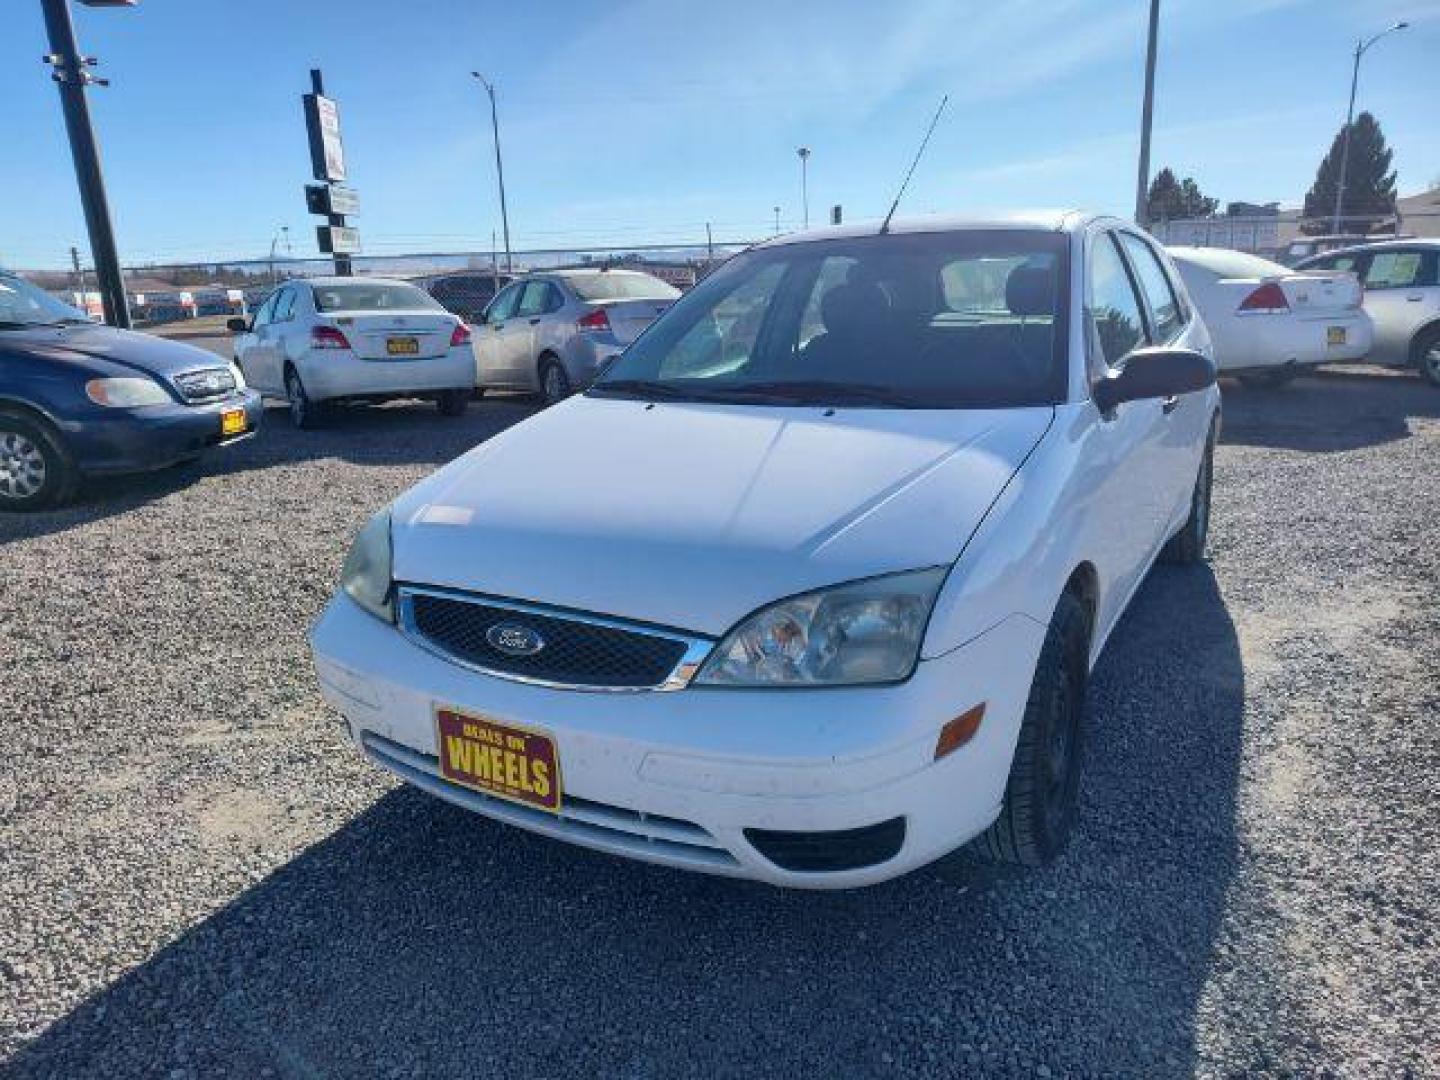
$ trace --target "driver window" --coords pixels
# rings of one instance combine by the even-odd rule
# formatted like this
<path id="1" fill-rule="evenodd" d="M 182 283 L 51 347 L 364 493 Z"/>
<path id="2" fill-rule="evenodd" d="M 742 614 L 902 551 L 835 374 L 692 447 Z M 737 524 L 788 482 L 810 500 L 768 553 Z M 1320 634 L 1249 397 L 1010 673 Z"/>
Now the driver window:
<path id="1" fill-rule="evenodd" d="M 503 290 L 492 302 L 485 312 L 485 319 L 487 323 L 497 324 L 505 322 L 513 315 L 516 304 L 524 285 L 520 283 L 516 283 Z"/>
<path id="2" fill-rule="evenodd" d="M 1090 258 L 1088 320 L 1105 362 L 1109 366 L 1114 367 L 1130 352 L 1144 342 L 1145 333 L 1140 304 L 1129 275 L 1111 234 L 1092 236 Z"/>

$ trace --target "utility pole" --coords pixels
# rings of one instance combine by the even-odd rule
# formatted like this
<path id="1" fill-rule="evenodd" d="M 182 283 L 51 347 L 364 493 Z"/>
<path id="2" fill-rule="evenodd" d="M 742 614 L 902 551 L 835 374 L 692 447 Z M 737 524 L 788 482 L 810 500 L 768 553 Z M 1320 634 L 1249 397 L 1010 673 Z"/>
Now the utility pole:
<path id="1" fill-rule="evenodd" d="M 1384 36 L 1408 28 L 1408 22 L 1401 21 L 1365 41 L 1358 41 L 1355 49 L 1346 122 L 1342 132 L 1342 149 L 1333 218 L 1332 231 L 1338 235 L 1341 231 L 1341 219 L 1348 167 L 1348 160 L 1360 61 L 1366 51 Z"/>
<path id="2" fill-rule="evenodd" d="M 107 86 L 109 81 L 91 75 L 85 68 L 96 65 L 96 58 L 81 56 L 77 43 L 68 0 L 41 0 L 50 49 L 44 60 L 53 67 L 52 77 L 57 84 L 73 159 L 106 321 L 112 326 L 129 329 L 131 322 L 100 162 L 99 150 L 85 92 L 90 83 Z"/>
<path id="3" fill-rule="evenodd" d="M 80 308 L 89 312 L 86 298 L 87 288 L 85 273 L 83 269 L 78 248 L 72 245 L 70 252 L 80 298 Z"/>
<path id="4" fill-rule="evenodd" d="M 513 263 L 503 171 L 494 85 L 477 71 L 472 71 L 472 76 L 479 80 L 489 97 L 495 153 L 505 250 L 506 254 L 506 273 L 513 273 Z"/>
<path id="5" fill-rule="evenodd" d="M 1159 13 L 1159 0 L 1151 0 L 1150 7 L 1145 79 L 1135 212 L 1134 218 L 1137 225 L 1143 228 L 1148 227 L 1148 195 L 1153 104 Z"/>
<path id="6" fill-rule="evenodd" d="M 773 207 L 774 217 L 774 235 L 778 236 L 780 233 L 780 213 L 781 209 L 778 205 Z"/>
<path id="7" fill-rule="evenodd" d="M 803 228 L 808 230 L 808 175 L 807 170 L 808 160 L 811 155 L 810 149 L 802 146 L 796 151 L 801 163 L 802 185 L 802 212 Z"/>
<path id="8" fill-rule="evenodd" d="M 714 258 L 714 253 L 713 236 L 710 222 L 706 222 L 707 244 L 707 262 L 713 264 Z"/>

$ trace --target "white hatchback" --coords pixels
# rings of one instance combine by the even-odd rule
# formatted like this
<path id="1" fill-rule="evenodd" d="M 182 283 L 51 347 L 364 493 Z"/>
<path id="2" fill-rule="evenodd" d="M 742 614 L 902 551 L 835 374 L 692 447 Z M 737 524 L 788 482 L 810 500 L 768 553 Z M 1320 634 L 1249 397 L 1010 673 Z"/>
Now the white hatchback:
<path id="1" fill-rule="evenodd" d="M 422 289 L 403 281 L 377 278 L 327 277 L 289 281 L 273 293 L 249 320 L 231 319 L 228 326 L 235 334 L 235 361 L 252 387 L 267 395 L 286 399 L 297 427 L 308 428 L 320 421 L 327 406 L 343 402 L 422 398 L 436 401 L 443 415 L 462 415 L 476 385 L 470 329 Z"/>
<path id="2" fill-rule="evenodd" d="M 816 231 L 764 244 L 732 259 L 669 309 L 589 390 L 492 438 L 405 493 L 361 530 L 311 642 L 322 688 L 361 752 L 418 788 L 490 817 L 581 845 L 674 866 L 815 889 L 870 884 L 918 867 L 979 836 L 993 855 L 1034 865 L 1058 854 L 1075 818 L 1088 672 L 1153 560 L 1198 561 L 1208 529 L 1212 448 L 1220 412 L 1208 337 L 1163 251 L 1119 220 L 1068 214 L 984 223 L 939 220 Z"/>

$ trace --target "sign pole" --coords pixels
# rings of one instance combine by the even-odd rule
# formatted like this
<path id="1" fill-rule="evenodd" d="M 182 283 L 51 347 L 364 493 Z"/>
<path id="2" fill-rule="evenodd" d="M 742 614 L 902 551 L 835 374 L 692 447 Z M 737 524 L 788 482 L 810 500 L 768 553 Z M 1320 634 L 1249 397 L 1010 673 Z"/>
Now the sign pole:
<path id="1" fill-rule="evenodd" d="M 355 203 L 353 190 L 336 187 L 336 183 L 346 178 L 343 150 L 339 132 L 338 110 L 334 102 L 325 96 L 321 69 L 310 69 L 312 92 L 302 97 L 310 147 L 313 177 L 324 185 L 319 194 L 323 207 L 310 205 L 310 194 L 307 188 L 307 206 L 312 212 L 324 214 L 327 224 L 318 231 L 321 250 L 332 253 L 336 276 L 353 276 L 351 253 L 358 249 L 358 234 L 346 225 L 346 214 L 334 211 Z M 347 201 L 339 203 L 341 195 Z"/>

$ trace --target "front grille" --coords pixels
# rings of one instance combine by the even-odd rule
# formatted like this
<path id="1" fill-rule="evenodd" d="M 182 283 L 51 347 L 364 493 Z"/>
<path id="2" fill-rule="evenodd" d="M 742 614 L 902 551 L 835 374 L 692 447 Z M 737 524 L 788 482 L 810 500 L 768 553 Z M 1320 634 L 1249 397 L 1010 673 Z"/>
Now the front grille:
<path id="1" fill-rule="evenodd" d="M 570 688 L 632 690 L 660 688 L 675 676 L 696 643 L 678 635 L 626 626 L 582 616 L 495 601 L 403 588 L 400 593 L 401 618 L 407 630 L 429 648 L 455 660 L 493 674 Z M 517 644 L 530 651 L 523 655 L 505 645 Z"/>
<path id="2" fill-rule="evenodd" d="M 233 372 L 229 368 L 217 367 L 177 374 L 174 378 L 175 384 L 187 401 L 202 401 L 220 398 L 233 392 L 237 386 Z"/>

